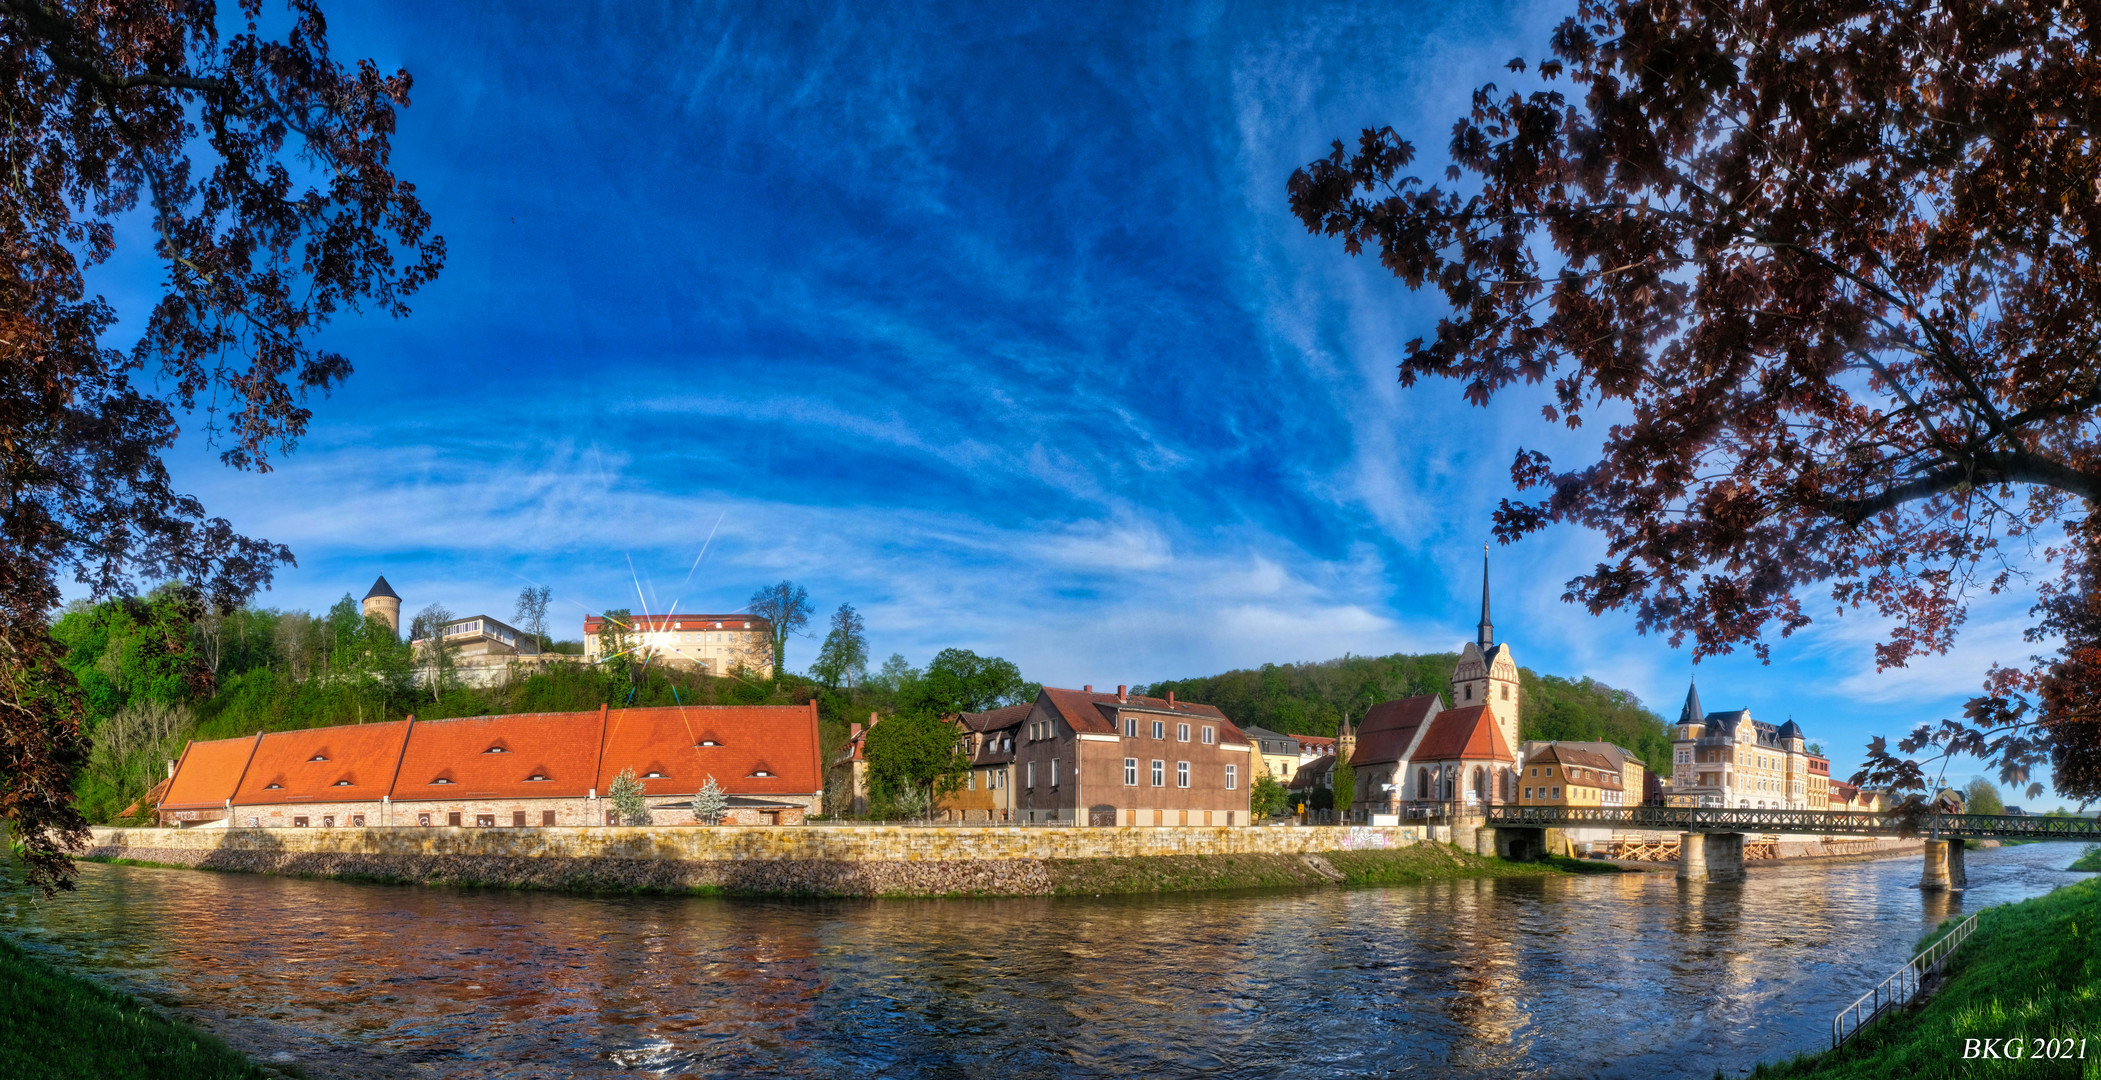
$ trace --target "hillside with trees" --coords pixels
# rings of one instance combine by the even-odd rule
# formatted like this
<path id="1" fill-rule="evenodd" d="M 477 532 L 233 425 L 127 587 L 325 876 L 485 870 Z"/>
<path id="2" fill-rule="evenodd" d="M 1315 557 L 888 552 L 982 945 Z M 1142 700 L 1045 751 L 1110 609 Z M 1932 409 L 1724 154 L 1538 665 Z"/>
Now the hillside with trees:
<path id="1" fill-rule="evenodd" d="M 1260 726 L 1287 733 L 1332 737 L 1345 717 L 1356 723 L 1377 702 L 1430 693 L 1445 694 L 1459 655 L 1453 653 L 1350 656 L 1324 661 L 1238 669 L 1211 676 L 1156 682 L 1141 689 L 1154 697 L 1172 691 L 1181 699 L 1214 705 L 1239 724 Z M 1521 669 L 1520 733 L 1525 740 L 1603 740 L 1623 746 L 1652 767 L 1669 768 L 1672 733 L 1664 718 L 1646 707 L 1636 696 L 1588 678 L 1570 679 Z"/>

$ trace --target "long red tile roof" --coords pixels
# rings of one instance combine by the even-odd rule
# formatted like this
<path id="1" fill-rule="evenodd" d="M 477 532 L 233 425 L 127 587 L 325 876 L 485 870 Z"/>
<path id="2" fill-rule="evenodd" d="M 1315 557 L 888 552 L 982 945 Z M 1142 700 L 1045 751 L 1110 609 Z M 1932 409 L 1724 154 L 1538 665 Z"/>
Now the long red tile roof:
<path id="1" fill-rule="evenodd" d="M 176 775 L 169 784 L 159 806 L 169 809 L 194 809 L 223 806 L 233 795 L 258 741 L 256 735 L 238 738 L 189 743 L 178 763 Z"/>
<path id="2" fill-rule="evenodd" d="M 421 801 L 438 799 L 584 797 L 595 787 L 604 711 L 522 714 L 416 722 L 390 794 L 395 801 Z"/>
<path id="3" fill-rule="evenodd" d="M 1515 757 L 1503 736 L 1490 706 L 1485 704 L 1442 711 L 1436 716 L 1413 756 L 1413 760 L 1426 762 L 1466 760 L 1516 761 Z"/>
<path id="4" fill-rule="evenodd" d="M 388 792 L 404 739 L 411 726 L 408 720 L 269 733 L 261 738 L 233 800 L 236 805 L 272 804 L 293 801 L 377 801 Z"/>
<path id="5" fill-rule="evenodd" d="M 602 796 L 622 770 L 632 768 L 649 796 L 696 793 L 711 775 L 724 792 L 731 795 L 815 793 L 823 789 L 815 703 L 808 706 L 751 706 L 677 707 L 617 710 L 611 714 L 597 786 Z"/>

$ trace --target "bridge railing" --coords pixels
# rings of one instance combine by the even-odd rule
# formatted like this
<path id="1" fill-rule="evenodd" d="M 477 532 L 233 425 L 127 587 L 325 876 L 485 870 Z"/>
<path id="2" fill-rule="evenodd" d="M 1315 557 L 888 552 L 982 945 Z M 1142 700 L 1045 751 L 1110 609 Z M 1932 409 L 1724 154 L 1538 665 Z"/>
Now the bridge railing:
<path id="1" fill-rule="evenodd" d="M 1933 837 L 1987 837 L 2101 840 L 2101 823 L 2092 818 L 1998 815 L 1929 814 L 1909 816 L 1893 811 L 1886 812 L 1648 806 L 1619 808 L 1499 805 L 1486 808 L 1485 819 L 1489 825 L 1548 827 L 1567 826 L 1605 826 L 1670 831 L 1868 835 L 1915 835 Z"/>
<path id="2" fill-rule="evenodd" d="M 1939 971 L 1948 957 L 1974 932 L 1978 915 L 1973 914 L 1910 960 L 1907 964 L 1835 1016 L 1832 1022 L 1832 1048 L 1837 1049 L 1867 1025 L 1888 1011 L 1901 1007 L 1917 997 L 1926 979 Z"/>

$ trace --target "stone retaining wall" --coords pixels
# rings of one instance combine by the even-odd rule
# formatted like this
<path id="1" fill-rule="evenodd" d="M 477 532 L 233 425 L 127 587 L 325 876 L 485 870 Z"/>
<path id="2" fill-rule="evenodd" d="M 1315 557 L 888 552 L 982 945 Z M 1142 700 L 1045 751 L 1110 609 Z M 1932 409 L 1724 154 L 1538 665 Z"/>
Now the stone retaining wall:
<path id="1" fill-rule="evenodd" d="M 234 828 L 152 829 L 94 828 L 89 856 L 107 858 L 147 858 L 132 851 L 213 851 L 345 856 L 435 856 L 468 858 L 611 859 L 670 861 L 820 861 L 824 862 L 963 861 L 1251 854 L 1290 854 L 1403 847 L 1423 840 L 1420 827 L 1066 827 L 727 826 L 660 828 L 597 827 L 511 828 L 440 827 L 265 829 Z"/>

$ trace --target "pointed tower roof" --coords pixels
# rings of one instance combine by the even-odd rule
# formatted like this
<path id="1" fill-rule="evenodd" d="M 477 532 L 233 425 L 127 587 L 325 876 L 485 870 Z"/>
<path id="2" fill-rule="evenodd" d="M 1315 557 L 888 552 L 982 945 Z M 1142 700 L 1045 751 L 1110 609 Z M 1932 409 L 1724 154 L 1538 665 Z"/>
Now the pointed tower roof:
<path id="1" fill-rule="evenodd" d="M 1697 693 L 1696 682 L 1690 682 L 1687 697 L 1678 722 L 1681 724 L 1704 725 L 1706 716 Z"/>
<path id="2" fill-rule="evenodd" d="M 399 600 L 400 598 L 391 588 L 383 575 L 377 578 L 374 584 L 363 599 L 370 599 L 376 597 L 385 597 Z"/>
<path id="3" fill-rule="evenodd" d="M 1484 542 L 1483 551 L 1483 586 L 1480 622 L 1477 629 L 1477 643 L 1485 654 L 1494 642 L 1493 630 L 1490 613 L 1489 564 L 1489 546 Z"/>

